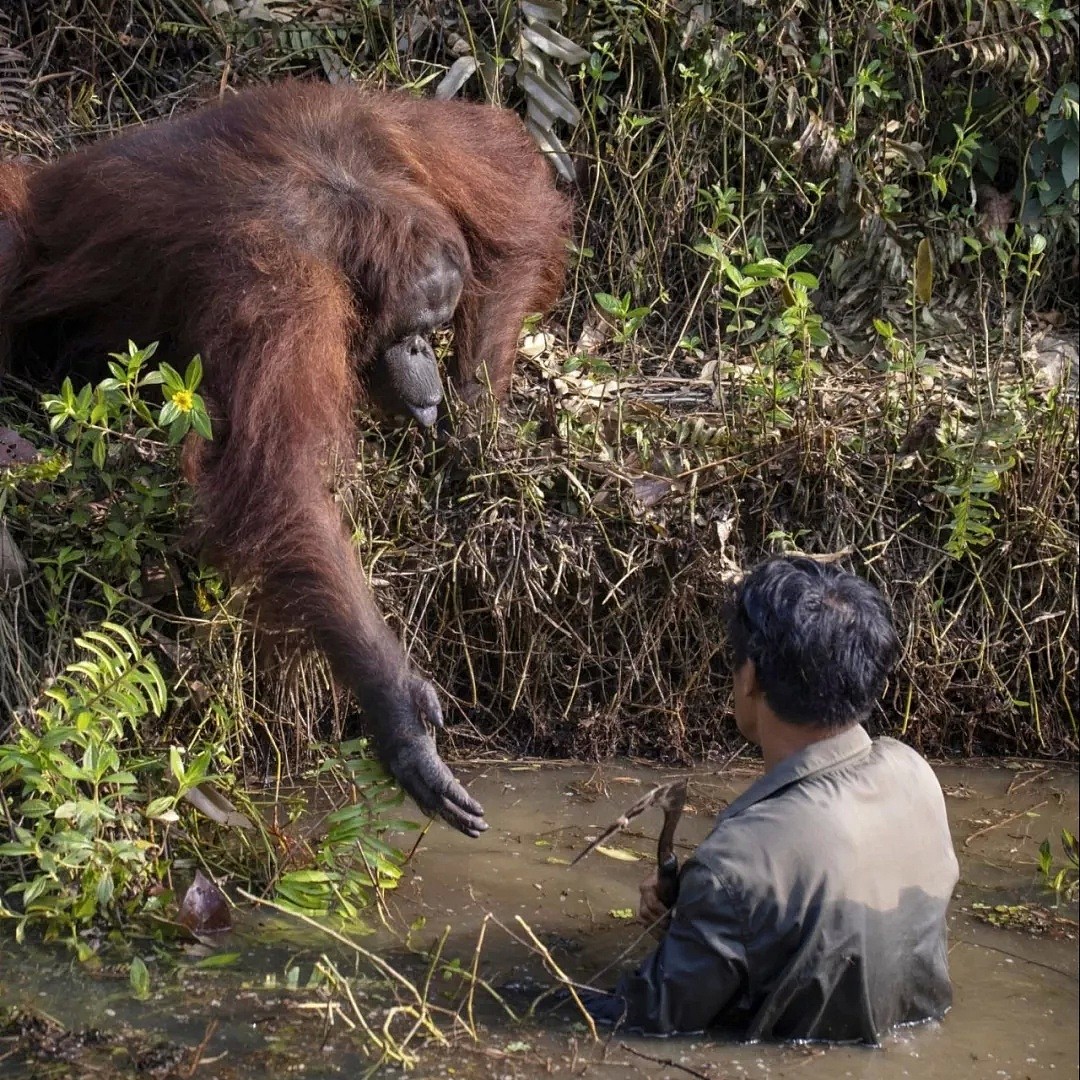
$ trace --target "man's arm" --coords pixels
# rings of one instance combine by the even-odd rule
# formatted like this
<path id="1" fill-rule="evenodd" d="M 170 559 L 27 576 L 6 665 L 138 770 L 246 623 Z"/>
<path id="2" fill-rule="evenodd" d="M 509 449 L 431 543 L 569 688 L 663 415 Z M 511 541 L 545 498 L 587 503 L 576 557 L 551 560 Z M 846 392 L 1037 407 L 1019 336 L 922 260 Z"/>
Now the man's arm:
<path id="1" fill-rule="evenodd" d="M 701 1031 L 709 1027 L 746 985 L 746 967 L 742 920 L 726 889 L 711 872 L 691 860 L 681 876 L 678 902 L 673 910 L 670 927 L 661 944 L 645 959 L 635 973 L 622 977 L 615 991 L 617 1002 L 609 1000 L 598 1018 L 615 1020 L 621 1012 L 625 1028 L 656 1034 Z"/>

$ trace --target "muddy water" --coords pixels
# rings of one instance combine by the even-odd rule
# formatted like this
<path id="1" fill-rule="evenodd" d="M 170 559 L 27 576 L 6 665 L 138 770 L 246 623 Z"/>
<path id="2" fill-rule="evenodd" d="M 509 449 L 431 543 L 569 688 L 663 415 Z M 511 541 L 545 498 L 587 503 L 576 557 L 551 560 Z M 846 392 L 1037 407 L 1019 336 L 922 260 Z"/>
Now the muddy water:
<path id="1" fill-rule="evenodd" d="M 695 1040 L 616 1039 L 597 1046 L 574 1016 L 552 1017 L 542 1005 L 532 1020 L 516 1024 L 483 992 L 475 997 L 476 1043 L 447 1015 L 441 1023 L 452 1046 L 421 1049 L 415 1076 L 528 1077 L 553 1073 L 625 1080 L 639 1076 L 890 1080 L 894 1078 L 1020 1080 L 1078 1076 L 1078 974 L 1075 906 L 1033 919 L 1015 905 L 1047 903 L 1033 872 L 1039 842 L 1077 823 L 1077 775 L 1043 767 L 939 767 L 962 870 L 951 914 L 951 961 L 956 1003 L 944 1022 L 892 1036 L 883 1049 L 745 1046 Z M 448 930 L 441 955 L 471 969 L 486 921 L 476 969 L 513 1010 L 523 1011 L 552 980 L 538 951 L 527 942 L 530 930 L 569 977 L 603 987 L 649 948 L 635 923 L 623 917 L 653 854 L 660 813 L 648 813 L 611 844 L 641 861 L 624 861 L 594 853 L 572 870 L 565 863 L 649 785 L 679 774 L 614 764 L 600 768 L 504 766 L 463 770 L 486 807 L 493 830 L 475 842 L 434 826 L 424 839 L 388 912 L 397 939 L 382 930 L 360 940 L 416 982 L 426 978 L 426 964 L 403 947 L 404 928 L 413 926 L 409 944 L 427 949 Z M 315 961 L 324 954 L 350 975 L 355 995 L 374 1009 L 387 997 L 334 941 L 283 918 L 252 914 L 218 951 L 239 954 L 227 968 L 150 963 L 154 993 L 146 1003 L 133 1000 L 124 972 L 87 971 L 53 950 L 0 944 L 0 1005 L 23 1004 L 42 1010 L 66 1029 L 95 1029 L 88 1041 L 69 1034 L 35 1041 L 37 1059 L 28 1059 L 31 1034 L 0 1041 L 0 1077 L 173 1075 L 220 1078 L 358 1076 L 370 1065 L 341 1011 L 326 1011 L 327 993 L 304 989 Z M 686 853 L 707 834 L 714 814 L 755 777 L 752 770 L 727 770 L 721 778 L 704 769 L 697 771 L 678 837 Z M 465 1014 L 458 982 L 437 977 L 431 981 L 430 999 Z"/>

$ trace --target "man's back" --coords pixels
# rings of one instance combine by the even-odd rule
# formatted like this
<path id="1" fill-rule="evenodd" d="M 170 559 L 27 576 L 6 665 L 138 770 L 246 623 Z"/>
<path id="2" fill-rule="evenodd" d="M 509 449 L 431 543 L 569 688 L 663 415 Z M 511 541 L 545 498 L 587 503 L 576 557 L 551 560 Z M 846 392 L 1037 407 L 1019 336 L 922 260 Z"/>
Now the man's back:
<path id="1" fill-rule="evenodd" d="M 685 867 L 668 937 L 639 973 L 624 980 L 618 992 L 628 1002 L 627 1024 L 657 1033 L 727 1027 L 748 1038 L 799 1038 L 873 1041 L 890 1027 L 943 1015 L 951 1001 L 945 935 L 945 911 L 958 875 L 940 788 L 928 764 L 911 749 L 891 739 L 872 740 L 857 725 L 800 751 L 762 778 L 720 815 L 716 827 Z"/>

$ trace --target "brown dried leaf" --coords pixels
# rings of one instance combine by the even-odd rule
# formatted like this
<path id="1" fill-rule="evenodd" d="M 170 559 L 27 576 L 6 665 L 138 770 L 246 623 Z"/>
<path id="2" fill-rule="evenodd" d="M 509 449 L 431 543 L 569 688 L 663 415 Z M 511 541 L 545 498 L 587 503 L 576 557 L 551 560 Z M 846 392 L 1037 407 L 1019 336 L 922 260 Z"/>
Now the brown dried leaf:
<path id="1" fill-rule="evenodd" d="M 934 267 L 933 254 L 929 240 L 925 237 L 919 242 L 915 264 L 914 292 L 916 301 L 925 304 L 930 302 L 933 289 Z"/>
<path id="2" fill-rule="evenodd" d="M 34 461 L 37 456 L 37 449 L 28 441 L 13 430 L 8 428 L 0 428 L 0 467 L 29 463 Z"/>
<path id="3" fill-rule="evenodd" d="M 661 502 L 677 490 L 677 485 L 669 479 L 652 476 L 639 476 L 633 480 L 633 490 L 635 498 L 646 508 L 650 508 Z"/>
<path id="4" fill-rule="evenodd" d="M 231 914 L 228 902 L 220 888 L 197 869 L 194 879 L 184 895 L 178 918 L 179 923 L 193 934 L 206 935 L 224 932 L 231 929 Z"/>
<path id="5" fill-rule="evenodd" d="M 182 797 L 209 819 L 223 826 L 246 830 L 254 829 L 250 819 L 236 808 L 227 797 L 207 783 L 203 783 L 192 789 L 185 791 Z"/>

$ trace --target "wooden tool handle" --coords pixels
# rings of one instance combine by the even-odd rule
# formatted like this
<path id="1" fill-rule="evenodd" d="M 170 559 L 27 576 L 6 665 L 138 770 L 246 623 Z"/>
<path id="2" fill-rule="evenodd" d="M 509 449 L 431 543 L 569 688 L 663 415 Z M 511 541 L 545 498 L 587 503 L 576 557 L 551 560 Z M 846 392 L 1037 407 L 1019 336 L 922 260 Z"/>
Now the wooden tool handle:
<path id="1" fill-rule="evenodd" d="M 658 896 L 662 903 L 670 909 L 674 906 L 678 895 L 678 859 L 674 854 L 669 852 L 660 861 L 658 867 Z"/>

